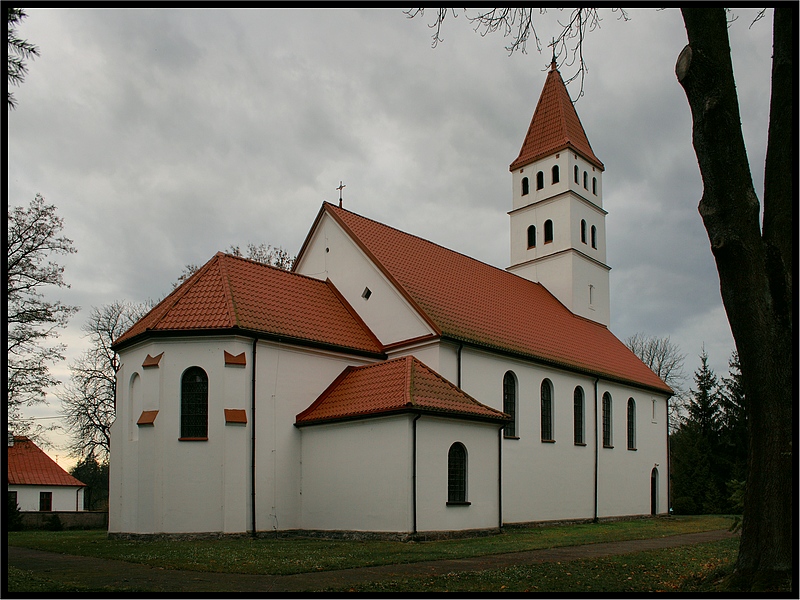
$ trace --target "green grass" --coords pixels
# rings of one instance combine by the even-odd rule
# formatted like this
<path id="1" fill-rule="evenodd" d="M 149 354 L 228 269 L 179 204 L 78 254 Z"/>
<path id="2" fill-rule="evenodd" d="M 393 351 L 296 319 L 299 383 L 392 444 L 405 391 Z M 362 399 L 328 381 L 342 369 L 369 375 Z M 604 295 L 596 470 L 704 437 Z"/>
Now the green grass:
<path id="1" fill-rule="evenodd" d="M 727 517 L 711 516 L 681 517 L 527 528 L 509 528 L 501 535 L 477 538 L 423 542 L 355 541 L 333 541 L 313 539 L 252 539 L 248 538 L 189 541 L 163 540 L 142 541 L 108 539 L 105 531 L 25 531 L 8 533 L 7 544 L 61 553 L 127 561 L 170 569 L 219 572 L 280 575 L 368 566 L 468 557 L 590 543 L 650 538 L 727 528 L 732 520 Z"/>
<path id="2" fill-rule="evenodd" d="M 124 587 L 105 586 L 100 588 L 77 584 L 68 584 L 56 581 L 33 571 L 19 569 L 12 566 L 8 566 L 6 585 L 8 593 L 36 593 L 40 594 L 65 593 L 101 593 L 106 594 L 120 592 L 146 592 L 146 590 Z"/>

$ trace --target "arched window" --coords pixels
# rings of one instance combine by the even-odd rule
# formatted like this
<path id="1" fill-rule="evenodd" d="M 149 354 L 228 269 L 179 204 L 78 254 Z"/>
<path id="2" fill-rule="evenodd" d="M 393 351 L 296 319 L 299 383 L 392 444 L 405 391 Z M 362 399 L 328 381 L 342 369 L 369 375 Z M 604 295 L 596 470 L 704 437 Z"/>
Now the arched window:
<path id="1" fill-rule="evenodd" d="M 448 504 L 454 503 L 461 504 L 466 503 L 467 479 L 467 454 L 465 446 L 459 442 L 454 442 L 450 448 L 448 454 Z"/>
<path id="2" fill-rule="evenodd" d="M 536 189 L 539 190 L 543 189 L 544 185 L 544 173 L 541 171 L 539 171 L 536 176 Z"/>
<path id="3" fill-rule="evenodd" d="M 554 234 L 553 231 L 553 223 L 550 219 L 544 222 L 544 243 L 548 243 L 553 241 Z"/>
<path id="4" fill-rule="evenodd" d="M 555 184 L 559 183 L 560 177 L 559 169 L 558 165 L 554 165 L 551 170 L 551 184 Z"/>
<path id="5" fill-rule="evenodd" d="M 574 181 L 576 184 L 579 183 L 579 168 L 576 164 L 576 166 L 574 166 Z"/>
<path id="6" fill-rule="evenodd" d="M 184 372 L 181 382 L 181 439 L 207 439 L 208 431 L 208 377 L 204 370 L 198 367 L 191 367 Z"/>
<path id="7" fill-rule="evenodd" d="M 528 247 L 533 249 L 536 245 L 536 229 L 535 225 L 530 225 L 527 230 Z"/>
<path id="8" fill-rule="evenodd" d="M 613 448 L 612 441 L 613 443 L 612 434 L 612 399 L 609 393 L 605 392 L 602 398 L 602 436 L 603 446 L 607 448 Z"/>
<path id="9" fill-rule="evenodd" d="M 585 244 L 587 243 L 587 224 L 585 220 L 581 220 L 580 231 L 581 238 L 581 242 Z"/>
<path id="10" fill-rule="evenodd" d="M 503 411 L 510 416 L 512 420 L 504 427 L 504 437 L 517 437 L 516 420 L 517 394 L 516 385 L 516 378 L 513 372 L 509 371 L 505 373 L 503 380 Z"/>
<path id="11" fill-rule="evenodd" d="M 541 437 L 542 441 L 553 441 L 553 403 L 552 399 L 553 395 L 552 384 L 547 378 L 542 382 L 541 389 Z"/>
<path id="12" fill-rule="evenodd" d="M 636 410 L 634 398 L 629 398 L 627 404 L 627 448 L 630 450 L 636 450 L 636 428 L 635 424 L 636 418 Z"/>
<path id="13" fill-rule="evenodd" d="M 574 444 L 579 445 L 584 445 L 584 394 L 583 389 L 579 386 L 577 386 L 574 391 Z"/>
<path id="14" fill-rule="evenodd" d="M 596 226 L 593 225 L 591 228 L 591 246 L 593 249 L 597 249 L 597 231 Z"/>
<path id="15" fill-rule="evenodd" d="M 521 195 L 527 195 L 529 192 L 529 181 L 527 177 L 522 178 L 521 187 Z"/>
<path id="16" fill-rule="evenodd" d="M 595 195 L 597 195 L 597 178 L 595 177 L 593 177 L 592 182 L 592 193 Z"/>
<path id="17" fill-rule="evenodd" d="M 584 171 L 583 174 L 583 185 L 584 189 L 588 189 L 588 175 L 586 171 Z"/>

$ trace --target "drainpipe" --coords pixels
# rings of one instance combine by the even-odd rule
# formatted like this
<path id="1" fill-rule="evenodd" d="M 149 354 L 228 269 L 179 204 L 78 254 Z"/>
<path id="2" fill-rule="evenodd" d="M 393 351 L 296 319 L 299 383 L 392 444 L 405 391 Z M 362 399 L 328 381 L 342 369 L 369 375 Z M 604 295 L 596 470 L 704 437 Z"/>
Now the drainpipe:
<path id="1" fill-rule="evenodd" d="M 253 338 L 252 355 L 251 405 L 251 514 L 251 522 L 252 536 L 257 538 L 256 519 L 256 360 L 257 338 Z"/>
<path id="2" fill-rule="evenodd" d="M 593 522 L 598 522 L 598 490 L 599 468 L 599 443 L 598 420 L 598 386 L 599 378 L 596 378 L 594 384 L 594 422 L 595 443 L 594 488 L 594 513 Z"/>
<path id="3" fill-rule="evenodd" d="M 462 355 L 463 343 L 459 343 L 457 354 L 457 387 L 462 390 Z"/>
<path id="4" fill-rule="evenodd" d="M 421 416 L 421 414 L 417 414 L 412 421 L 412 504 L 413 534 L 417 534 L 417 421 Z"/>
<path id="5" fill-rule="evenodd" d="M 504 426 L 498 429 L 498 528 L 502 529 L 503 524 L 502 501 L 502 455 L 503 433 Z"/>

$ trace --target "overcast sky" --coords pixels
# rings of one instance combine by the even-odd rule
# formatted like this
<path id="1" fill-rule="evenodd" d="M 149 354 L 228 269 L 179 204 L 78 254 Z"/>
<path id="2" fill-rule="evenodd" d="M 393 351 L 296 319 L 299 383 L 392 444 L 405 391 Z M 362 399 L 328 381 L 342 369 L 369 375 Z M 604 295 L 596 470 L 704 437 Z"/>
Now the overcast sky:
<path id="1" fill-rule="evenodd" d="M 163 9 L 30 9 L 18 33 L 41 49 L 21 87 L 13 89 L 19 107 L 8 113 L 8 203 L 27 206 L 37 192 L 56 207 L 78 252 L 61 260 L 70 287 L 54 296 L 82 308 L 61 337 L 71 360 L 88 347 L 80 329 L 92 307 L 118 300 L 142 301 L 164 297 L 187 263 L 201 264 L 232 245 L 267 243 L 297 253 L 324 199 L 336 203 L 341 180 L 345 208 L 505 269 L 509 260 L 510 164 L 517 156 L 545 79 L 550 53 L 530 43 L 527 54 L 508 55 L 501 32 L 481 38 L 463 16 L 445 21 L 442 44 L 431 49 L 433 11 L 409 21 L 400 9 L 365 10 Z M 697 207 L 703 189 L 691 141 L 690 110 L 673 69 L 687 38 L 677 10 L 631 10 L 627 23 L 603 10 L 601 26 L 586 37 L 584 52 L 588 67 L 584 95 L 575 105 L 595 153 L 606 166 L 603 189 L 611 288 L 611 330 L 622 340 L 637 332 L 672 339 L 686 355 L 686 373 L 692 376 L 703 343 L 717 375 L 726 375 L 733 342 L 721 302 L 715 265 Z M 749 27 L 757 11 L 741 9 L 729 31 L 744 131 L 756 190 L 761 196 L 768 119 L 772 15 Z M 552 10 L 536 27 L 545 44 L 556 34 L 551 21 L 569 16 Z M 30 416 L 56 416 L 60 404 L 51 394 L 50 405 L 28 410 Z M 62 380 L 69 377 L 67 361 L 53 370 Z M 63 448 L 48 451 L 66 465 Z M 568 87 L 574 100 L 580 91 L 577 80 Z M 564 80 L 574 73 L 574 67 L 560 67 Z M 64 437 L 49 436 L 58 448 Z"/>

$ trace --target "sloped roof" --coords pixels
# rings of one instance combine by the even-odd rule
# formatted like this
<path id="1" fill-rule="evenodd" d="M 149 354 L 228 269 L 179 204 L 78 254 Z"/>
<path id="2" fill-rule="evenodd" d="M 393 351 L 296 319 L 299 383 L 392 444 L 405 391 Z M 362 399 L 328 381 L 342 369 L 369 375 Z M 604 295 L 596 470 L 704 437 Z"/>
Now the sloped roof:
<path id="1" fill-rule="evenodd" d="M 66 486 L 77 487 L 86 487 L 83 483 L 68 473 L 26 436 L 14 436 L 14 445 L 8 447 L 8 459 L 7 476 L 8 484 L 13 485 Z"/>
<path id="2" fill-rule="evenodd" d="M 566 148 L 572 149 L 603 171 L 603 163 L 595 156 L 559 71 L 553 65 L 548 74 L 530 125 L 518 157 L 510 165 L 511 171 Z"/>
<path id="3" fill-rule="evenodd" d="M 324 202 L 317 221 L 325 213 L 331 215 L 420 312 L 429 319 L 444 337 L 548 363 L 560 367 L 668 393 L 673 391 L 604 326 L 573 314 L 543 286 L 432 243 Z"/>
<path id="4" fill-rule="evenodd" d="M 506 414 L 480 403 L 432 370 L 416 358 L 408 356 L 361 367 L 347 367 L 342 373 L 309 408 L 297 415 L 295 424 L 300 426 L 346 419 L 359 418 L 404 412 L 421 412 L 457 418 L 472 419 L 503 423 L 509 420 Z"/>
<path id="5" fill-rule="evenodd" d="M 216 255 L 133 326 L 114 343 L 116 350 L 144 335 L 156 332 L 186 332 L 238 330 L 258 334 L 264 334 L 375 354 L 383 352 L 380 343 L 338 292 L 331 283 L 292 273 L 254 261 L 219 252 Z"/>

